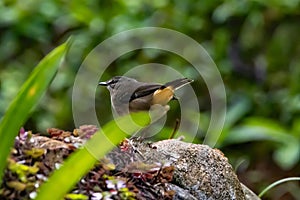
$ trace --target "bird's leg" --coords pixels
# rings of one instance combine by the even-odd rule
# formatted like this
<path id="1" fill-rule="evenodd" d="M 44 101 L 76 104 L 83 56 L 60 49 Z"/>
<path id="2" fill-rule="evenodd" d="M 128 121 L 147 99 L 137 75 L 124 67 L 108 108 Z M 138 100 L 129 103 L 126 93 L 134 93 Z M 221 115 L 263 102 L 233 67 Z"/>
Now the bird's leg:
<path id="1" fill-rule="evenodd" d="M 178 130 L 180 122 L 180 120 L 178 117 L 175 121 L 175 125 L 173 130 L 169 138 L 169 139 L 173 139 Z"/>

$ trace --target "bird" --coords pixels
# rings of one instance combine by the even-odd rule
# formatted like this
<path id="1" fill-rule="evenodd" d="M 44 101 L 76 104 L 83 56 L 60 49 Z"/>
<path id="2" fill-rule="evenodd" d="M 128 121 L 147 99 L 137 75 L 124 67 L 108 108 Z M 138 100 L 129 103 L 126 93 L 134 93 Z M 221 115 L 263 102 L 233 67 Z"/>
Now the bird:
<path id="1" fill-rule="evenodd" d="M 149 111 L 153 105 L 159 105 L 165 107 L 163 108 L 169 109 L 168 105 L 169 101 L 177 99 L 174 93 L 176 90 L 194 81 L 187 78 L 181 78 L 165 83 L 166 84 L 141 82 L 129 77 L 123 76 L 115 76 L 107 81 L 99 82 L 99 86 L 106 86 L 110 93 L 111 101 L 113 109 L 118 115 L 124 115 L 128 114 L 132 112 L 145 111 Z"/>

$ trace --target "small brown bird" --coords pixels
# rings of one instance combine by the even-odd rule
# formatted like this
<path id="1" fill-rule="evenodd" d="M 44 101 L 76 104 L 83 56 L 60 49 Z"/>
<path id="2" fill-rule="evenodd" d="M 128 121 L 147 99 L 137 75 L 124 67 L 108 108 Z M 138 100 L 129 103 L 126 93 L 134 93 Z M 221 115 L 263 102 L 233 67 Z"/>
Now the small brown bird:
<path id="1" fill-rule="evenodd" d="M 174 95 L 174 91 L 194 81 L 186 78 L 181 78 L 167 83 L 163 85 L 156 83 L 150 83 L 140 82 L 132 78 L 127 77 L 123 76 L 116 76 L 111 79 L 105 82 L 100 82 L 99 85 L 106 86 L 110 92 L 111 100 L 113 108 L 117 114 L 122 115 L 127 114 L 130 112 L 144 111 L 148 111 L 153 105 L 158 104 L 162 106 L 167 106 L 168 102 L 173 99 L 177 99 Z"/>

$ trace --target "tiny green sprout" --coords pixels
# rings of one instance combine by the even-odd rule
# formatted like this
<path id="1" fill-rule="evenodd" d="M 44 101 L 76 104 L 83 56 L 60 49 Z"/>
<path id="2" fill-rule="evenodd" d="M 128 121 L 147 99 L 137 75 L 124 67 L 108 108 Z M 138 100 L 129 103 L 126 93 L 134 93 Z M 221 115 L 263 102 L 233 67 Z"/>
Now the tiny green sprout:
<path id="1" fill-rule="evenodd" d="M 75 194 L 69 193 L 71 194 L 66 194 L 65 197 L 65 199 L 70 200 L 87 200 L 88 198 L 88 196 L 81 194 Z"/>
<path id="2" fill-rule="evenodd" d="M 11 159 L 9 159 L 8 162 L 8 169 L 12 172 L 17 174 L 20 181 L 25 182 L 27 182 L 27 175 L 30 174 L 35 174 L 39 171 L 38 164 L 39 163 L 35 163 L 34 166 L 29 166 L 22 164 L 18 163 L 15 161 Z"/>
<path id="3" fill-rule="evenodd" d="M 47 150 L 40 148 L 33 148 L 29 150 L 25 150 L 24 153 L 27 155 L 32 157 L 33 158 L 38 158 L 42 156 L 45 152 Z"/>

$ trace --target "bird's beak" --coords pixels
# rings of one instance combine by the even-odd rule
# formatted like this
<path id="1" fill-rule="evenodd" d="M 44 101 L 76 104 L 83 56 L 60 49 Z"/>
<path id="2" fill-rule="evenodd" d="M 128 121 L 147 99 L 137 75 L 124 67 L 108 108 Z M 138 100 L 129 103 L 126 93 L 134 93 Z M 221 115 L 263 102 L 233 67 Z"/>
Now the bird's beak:
<path id="1" fill-rule="evenodd" d="M 106 82 L 99 82 L 98 86 L 99 85 L 104 86 L 108 86 L 108 83 Z"/>

